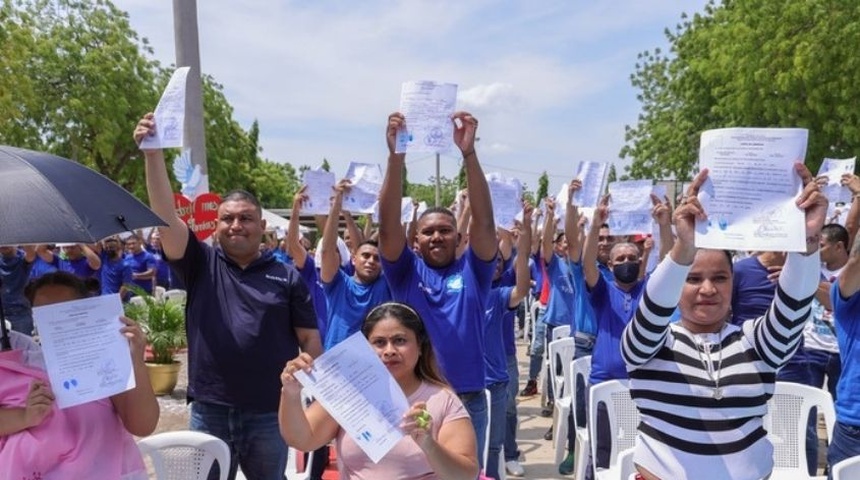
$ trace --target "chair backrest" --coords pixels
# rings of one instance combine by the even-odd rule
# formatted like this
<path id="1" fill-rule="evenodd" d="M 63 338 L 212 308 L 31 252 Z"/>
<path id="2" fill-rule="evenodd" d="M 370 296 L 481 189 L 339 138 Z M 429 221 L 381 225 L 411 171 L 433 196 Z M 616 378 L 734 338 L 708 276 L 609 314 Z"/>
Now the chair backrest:
<path id="1" fill-rule="evenodd" d="M 598 405 L 602 403 L 606 406 L 610 430 L 612 436 L 609 468 L 617 466 L 619 453 L 630 448 L 634 447 L 638 430 L 639 418 L 639 413 L 630 395 L 627 380 L 609 380 L 593 386 L 590 389 L 588 426 L 591 442 L 592 458 L 597 458 L 597 419 Z"/>
<path id="2" fill-rule="evenodd" d="M 575 343 L 572 337 L 567 336 L 553 341 L 548 346 L 551 369 L 550 377 L 553 381 L 551 382 L 554 398 L 558 399 L 564 396 L 569 396 L 571 391 L 569 382 L 568 384 L 570 363 L 573 359 L 575 352 Z M 563 373 L 558 374 L 559 370 Z"/>
<path id="3" fill-rule="evenodd" d="M 150 457 L 157 480 L 203 480 L 207 478 L 214 461 L 218 461 L 221 480 L 226 480 L 229 472 L 230 460 L 230 449 L 221 439 L 205 433 L 190 431 L 173 431 L 154 435 L 140 439 L 137 444 L 142 454 Z"/>
<path id="4" fill-rule="evenodd" d="M 161 286 L 155 286 L 153 290 L 153 296 L 158 300 L 162 300 L 165 292 L 167 292 L 165 288 Z"/>
<path id="5" fill-rule="evenodd" d="M 580 423 L 577 417 L 577 400 L 576 395 L 577 389 L 577 385 L 581 382 L 583 386 L 583 392 L 585 392 L 585 388 L 588 386 L 591 369 L 592 356 L 586 356 L 573 360 L 571 363 L 570 381 L 572 404 L 572 412 L 574 421 L 574 425 L 579 425 Z"/>
<path id="6" fill-rule="evenodd" d="M 794 478 L 808 478 L 806 454 L 806 440 L 807 420 L 812 408 L 817 408 L 817 413 L 824 415 L 828 441 L 832 438 L 832 434 L 835 421 L 835 411 L 831 395 L 822 389 L 791 382 L 776 382 L 774 395 L 768 402 L 768 412 L 763 419 L 764 427 L 774 448 L 774 471 L 789 471 L 798 476 Z"/>
<path id="7" fill-rule="evenodd" d="M 146 303 L 143 297 L 139 296 L 134 296 L 129 299 L 129 303 L 132 304 L 137 305 L 144 306 L 147 304 Z"/>
<path id="8" fill-rule="evenodd" d="M 554 328 L 552 332 L 551 339 L 553 341 L 564 338 L 570 337 L 570 333 L 571 329 L 570 325 L 561 325 Z"/>
<path id="9" fill-rule="evenodd" d="M 489 449 L 490 433 L 490 421 L 492 413 L 491 408 L 492 408 L 491 393 L 489 389 L 484 389 L 484 392 L 487 409 L 487 417 L 486 426 L 484 434 L 484 439 L 482 457 L 483 461 L 482 464 L 485 470 L 487 467 Z"/>
<path id="10" fill-rule="evenodd" d="M 851 480 L 860 478 L 860 456 L 855 456 L 844 460 L 832 466 L 832 480 Z"/>
<path id="11" fill-rule="evenodd" d="M 186 301 L 187 294 L 185 290 L 176 289 L 172 289 L 164 292 L 163 297 L 165 302 L 175 302 L 184 305 Z"/>

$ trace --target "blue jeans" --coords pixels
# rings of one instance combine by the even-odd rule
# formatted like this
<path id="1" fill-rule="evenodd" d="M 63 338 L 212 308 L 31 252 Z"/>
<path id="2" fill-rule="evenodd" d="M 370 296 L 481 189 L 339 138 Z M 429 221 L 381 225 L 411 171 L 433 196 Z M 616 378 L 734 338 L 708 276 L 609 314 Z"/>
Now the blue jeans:
<path id="1" fill-rule="evenodd" d="M 477 439 L 477 456 L 480 468 L 484 469 L 483 460 L 483 456 L 486 430 L 488 426 L 487 409 L 487 405 L 485 395 L 483 389 L 482 391 L 459 394 L 457 394 L 469 414 Z M 277 427 L 277 418 L 276 420 L 276 429 Z"/>
<path id="2" fill-rule="evenodd" d="M 518 460 L 520 453 L 516 440 L 518 427 L 518 422 L 516 398 L 518 393 L 518 380 L 519 376 L 517 355 L 507 356 L 507 368 L 509 379 L 507 386 L 506 411 L 506 425 L 504 443 L 505 461 Z"/>
<path id="3" fill-rule="evenodd" d="M 529 380 L 536 380 L 543 366 L 543 355 L 545 347 L 546 325 L 543 321 L 544 308 L 539 308 L 537 317 L 535 320 L 535 335 L 532 341 L 530 351 Z"/>
<path id="4" fill-rule="evenodd" d="M 247 480 L 283 480 L 287 458 L 287 447 L 280 435 L 277 412 L 266 413 L 250 412 L 236 408 L 195 401 L 191 405 L 190 429 L 210 434 L 224 440 L 230 448 L 231 456 L 228 479 L 235 480 L 237 470 L 240 465 Z M 219 467 L 213 467 L 208 478 L 212 480 L 218 480 Z"/>
<path id="5" fill-rule="evenodd" d="M 486 476 L 499 480 L 499 472 L 499 456 L 503 445 L 505 441 L 506 419 L 507 393 L 507 386 L 509 382 L 499 382 L 486 386 L 491 395 L 491 404 L 489 422 L 489 426 L 490 430 L 487 463 L 485 467 Z"/>
<path id="6" fill-rule="evenodd" d="M 827 464 L 831 467 L 830 471 L 832 472 L 832 467 L 837 463 L 846 459 L 860 454 L 860 427 L 846 424 L 837 421 L 835 425 L 831 442 L 829 448 L 827 458 Z M 832 475 L 828 475 L 828 479 L 832 479 Z"/>

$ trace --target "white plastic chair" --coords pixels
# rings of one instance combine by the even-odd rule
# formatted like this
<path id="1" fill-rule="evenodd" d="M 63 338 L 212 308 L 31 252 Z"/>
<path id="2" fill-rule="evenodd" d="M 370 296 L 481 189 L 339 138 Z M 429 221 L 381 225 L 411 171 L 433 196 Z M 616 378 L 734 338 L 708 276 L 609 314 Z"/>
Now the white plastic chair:
<path id="1" fill-rule="evenodd" d="M 573 338 L 568 336 L 551 342 L 548 348 L 551 366 L 550 370 L 551 388 L 553 389 L 555 418 L 553 428 L 553 437 L 555 457 L 555 464 L 559 464 L 563 459 L 567 442 L 568 421 L 571 405 L 571 377 L 570 373 L 571 365 L 575 352 L 575 343 Z M 556 374 L 560 369 L 562 374 Z"/>
<path id="2" fill-rule="evenodd" d="M 554 327 L 548 342 L 544 337 L 544 354 L 543 358 L 544 364 L 543 372 L 544 378 L 539 379 L 539 383 L 541 390 L 541 403 L 545 405 L 547 398 L 547 391 L 545 390 L 546 380 L 547 379 L 553 380 L 556 375 L 555 370 L 552 369 L 549 352 L 549 344 L 557 340 L 570 337 L 570 325 L 563 325 Z M 550 387 L 555 395 L 555 388 L 550 382 Z"/>
<path id="3" fill-rule="evenodd" d="M 143 297 L 139 296 L 134 296 L 129 299 L 129 303 L 135 305 L 144 306 L 147 304 L 146 303 Z"/>
<path id="4" fill-rule="evenodd" d="M 770 480 L 792 479 L 825 479 L 827 476 L 809 476 L 807 471 L 806 442 L 807 420 L 811 409 L 816 406 L 818 414 L 824 414 L 828 442 L 831 440 L 835 421 L 835 411 L 831 395 L 822 389 L 791 382 L 776 382 L 774 396 L 768 401 L 768 412 L 763 419 L 764 427 L 774 448 L 774 469 Z"/>
<path id="5" fill-rule="evenodd" d="M 843 460 L 832 466 L 831 474 L 833 480 L 849 480 L 860 479 L 860 456 L 856 456 Z"/>
<path id="6" fill-rule="evenodd" d="M 627 381 L 611 380 L 592 386 L 590 390 L 588 428 L 591 441 L 591 451 L 592 457 L 595 461 L 595 479 L 616 479 L 621 478 L 623 468 L 619 459 L 620 453 L 634 447 L 638 431 L 639 413 L 630 395 Z M 601 403 L 605 404 L 608 413 L 609 429 L 611 433 L 611 452 L 608 468 L 597 468 L 596 463 L 597 441 L 597 417 L 598 407 Z"/>
<path id="7" fill-rule="evenodd" d="M 573 413 L 574 425 L 576 435 L 575 450 L 577 456 L 575 464 L 575 479 L 584 479 L 589 455 L 591 449 L 590 444 L 590 439 L 587 426 L 579 427 L 579 420 L 576 412 L 577 394 L 576 387 L 580 381 L 588 389 L 592 356 L 586 356 L 572 361 L 571 364 L 571 383 L 570 408 Z"/>
<path id="8" fill-rule="evenodd" d="M 187 294 L 186 290 L 174 289 L 164 291 L 163 298 L 165 302 L 175 302 L 180 304 L 184 306 L 186 302 Z"/>
<path id="9" fill-rule="evenodd" d="M 570 337 L 571 328 L 570 325 L 562 325 L 560 326 L 556 326 L 553 330 L 551 336 L 551 342 L 559 339 L 566 338 Z"/>
<path id="10" fill-rule="evenodd" d="M 158 300 L 163 300 L 164 293 L 167 292 L 165 288 L 161 286 L 155 286 L 153 290 L 153 296 Z"/>
<path id="11" fill-rule="evenodd" d="M 484 448 L 482 454 L 482 456 L 484 468 L 485 470 L 488 461 L 488 457 L 490 434 L 490 419 L 492 418 L 491 403 L 491 393 L 488 389 L 484 389 L 485 400 L 487 407 L 487 419 L 486 426 L 484 434 Z"/>
<path id="12" fill-rule="evenodd" d="M 221 439 L 205 433 L 192 431 L 171 431 L 139 439 L 137 444 L 142 454 L 150 457 L 157 480 L 202 480 L 206 479 L 214 462 L 218 461 L 221 480 L 227 480 L 230 464 L 230 449 Z"/>

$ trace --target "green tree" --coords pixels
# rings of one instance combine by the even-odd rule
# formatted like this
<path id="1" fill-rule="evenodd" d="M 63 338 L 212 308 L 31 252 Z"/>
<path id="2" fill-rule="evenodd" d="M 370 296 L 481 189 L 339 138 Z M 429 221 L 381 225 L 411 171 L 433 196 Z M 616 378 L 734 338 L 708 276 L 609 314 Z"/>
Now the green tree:
<path id="1" fill-rule="evenodd" d="M 466 175 L 465 166 L 463 162 L 461 162 L 460 167 L 457 178 L 457 187 L 461 190 L 467 188 L 467 179 Z"/>
<path id="2" fill-rule="evenodd" d="M 611 164 L 609 168 L 608 174 L 607 177 L 607 183 L 614 182 L 617 180 L 617 176 L 616 167 L 614 164 Z"/>
<path id="3" fill-rule="evenodd" d="M 323 158 L 321 166 L 321 169 L 327 172 L 330 172 L 330 165 L 327 159 L 325 158 Z"/>
<path id="4" fill-rule="evenodd" d="M 669 54 L 658 50 L 642 52 L 630 80 L 638 89 L 642 110 L 637 124 L 626 128 L 626 144 L 620 155 L 633 161 L 627 172 L 634 178 L 689 179 L 697 159 L 700 134 L 705 129 L 739 126 L 768 127 L 800 127 L 810 129 L 806 163 L 815 172 L 824 157 L 846 157 L 856 155 L 860 149 L 860 114 L 854 105 L 860 96 L 860 87 L 856 81 L 860 73 L 860 62 L 853 42 L 860 34 L 860 3 L 848 0 L 811 0 L 800 2 L 785 0 L 712 0 L 702 13 L 689 18 L 684 14 L 675 29 L 664 32 L 670 44 Z"/>
<path id="5" fill-rule="evenodd" d="M 429 177 L 429 184 L 424 184 L 410 183 L 408 195 L 418 201 L 423 201 L 432 206 L 435 204 L 435 177 Z M 459 190 L 458 185 L 455 179 L 449 179 L 443 176 L 440 179 L 440 196 L 441 206 L 446 207 L 450 206 L 454 201 Z"/>
<path id="6" fill-rule="evenodd" d="M 538 184 L 537 195 L 536 199 L 538 202 L 548 197 L 548 192 L 549 180 L 547 172 L 543 171 L 541 175 L 538 179 Z"/>

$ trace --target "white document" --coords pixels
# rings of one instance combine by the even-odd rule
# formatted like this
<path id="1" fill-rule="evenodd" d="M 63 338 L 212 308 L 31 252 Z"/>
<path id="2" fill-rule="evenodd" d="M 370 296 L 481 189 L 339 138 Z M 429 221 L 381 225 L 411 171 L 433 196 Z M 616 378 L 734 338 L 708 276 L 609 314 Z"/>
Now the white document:
<path id="1" fill-rule="evenodd" d="M 183 147 L 185 110 L 186 106 L 186 81 L 190 67 L 180 67 L 174 72 L 165 89 L 154 113 L 156 126 L 156 135 L 144 137 L 140 144 L 140 149 L 152 149 L 175 148 Z"/>
<path id="2" fill-rule="evenodd" d="M 608 222 L 611 235 L 650 234 L 652 230 L 652 218 L 651 214 L 652 204 L 650 195 L 653 189 L 653 180 L 630 180 L 628 181 L 618 181 L 610 183 L 608 187 L 610 198 Z"/>
<path id="3" fill-rule="evenodd" d="M 330 212 L 331 200 L 335 193 L 334 189 L 335 185 L 335 177 L 334 173 L 320 169 L 318 170 L 308 170 L 304 172 L 303 179 L 303 183 L 306 187 L 305 194 L 309 197 L 302 205 L 300 212 L 303 214 L 314 215 L 326 215 Z"/>
<path id="4" fill-rule="evenodd" d="M 596 208 L 603 194 L 605 183 L 609 169 L 609 164 L 601 162 L 580 162 L 578 166 L 575 178 L 581 180 L 582 184 L 582 188 L 575 193 L 572 199 L 573 204 L 586 208 Z"/>
<path id="5" fill-rule="evenodd" d="M 413 201 L 411 197 L 403 197 L 401 205 L 401 223 L 407 224 L 411 222 L 413 217 Z M 423 212 L 428 209 L 427 203 L 423 201 L 419 203 L 415 216 L 416 220 L 420 217 Z"/>
<path id="6" fill-rule="evenodd" d="M 495 226 L 511 231 L 515 225 L 514 221 L 517 216 L 523 209 L 522 202 L 522 185 L 520 181 L 514 178 L 508 178 L 499 173 L 489 173 L 486 177 L 491 197 Z"/>
<path id="7" fill-rule="evenodd" d="M 374 463 L 378 463 L 404 435 L 400 427 L 403 415 L 409 408 L 408 399 L 360 331 L 356 333 L 315 359 L 313 368 L 310 374 L 300 371 L 296 372 L 295 377 L 305 388 L 328 412 Z"/>
<path id="8" fill-rule="evenodd" d="M 124 325 L 119 318 L 124 313 L 119 294 L 95 297 L 33 308 L 33 317 L 39 333 L 51 386 L 59 408 L 65 408 L 105 398 L 134 388 L 135 384 L 129 342 L 119 331 Z"/>
<path id="9" fill-rule="evenodd" d="M 803 129 L 757 128 L 731 128 L 704 131 L 701 138 L 699 168 L 709 168 L 709 175 L 698 196 L 708 216 L 707 220 L 697 221 L 695 242 L 697 247 L 749 251 L 806 251 L 805 213 L 796 206 L 795 201 L 802 188 L 802 182 L 793 165 L 804 160 L 806 150 L 808 131 Z"/>
<path id="10" fill-rule="evenodd" d="M 346 211 L 353 213 L 372 213 L 382 187 L 383 175 L 379 164 L 374 164 L 351 162 L 345 178 L 351 182 L 351 188 L 344 194 L 342 208 Z"/>
<path id="11" fill-rule="evenodd" d="M 439 153 L 448 151 L 453 144 L 453 123 L 451 119 L 456 107 L 457 84 L 441 83 L 429 81 L 403 82 L 401 91 L 400 112 L 405 116 L 406 127 L 398 133 L 395 149 L 397 153 L 414 152 L 426 152 Z"/>
<path id="12" fill-rule="evenodd" d="M 841 179 L 843 174 L 853 174 L 855 169 L 856 157 L 846 159 L 835 159 L 825 158 L 822 163 L 818 173 L 818 177 L 826 177 L 828 181 L 826 186 L 822 189 L 822 193 L 826 196 L 831 204 L 842 203 L 850 205 L 852 198 L 851 190 L 841 184 Z"/>

